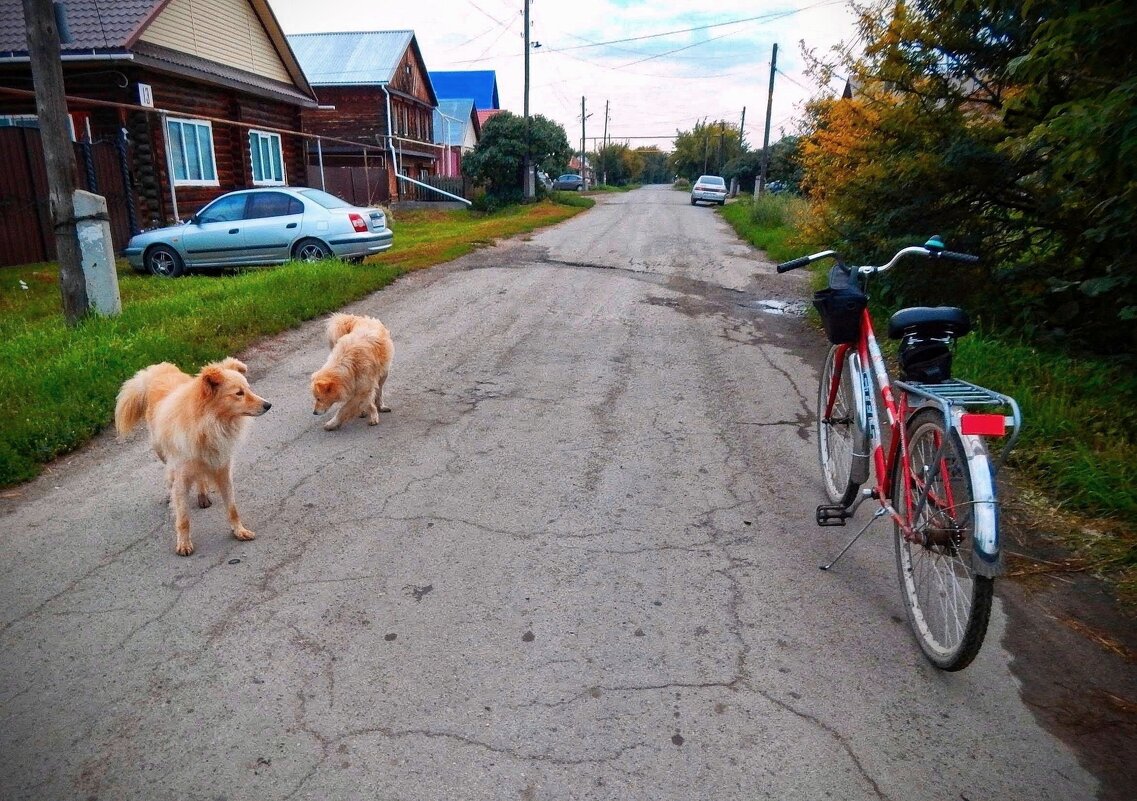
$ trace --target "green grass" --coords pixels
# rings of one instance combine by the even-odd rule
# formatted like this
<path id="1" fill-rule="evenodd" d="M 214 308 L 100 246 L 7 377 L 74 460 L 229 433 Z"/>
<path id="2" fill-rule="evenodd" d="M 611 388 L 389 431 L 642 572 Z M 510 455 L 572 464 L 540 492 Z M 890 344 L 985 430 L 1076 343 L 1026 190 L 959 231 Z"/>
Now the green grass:
<path id="1" fill-rule="evenodd" d="M 588 192 L 627 192 L 639 188 L 643 184 L 631 184 L 620 186 L 603 184 L 599 184 L 589 188 Z"/>
<path id="2" fill-rule="evenodd" d="M 405 272 L 447 261 L 504 237 L 522 233 L 575 216 L 583 205 L 540 203 L 483 215 L 464 211 L 402 212 L 392 224 L 396 240 L 393 249 L 356 266 L 335 260 L 169 280 L 137 275 L 123 264 L 118 272 L 124 313 L 116 318 L 89 317 L 73 330 L 63 323 L 56 265 L 40 264 L 0 269 L 0 392 L 6 412 L 0 418 L 0 486 L 8 486 L 37 476 L 45 462 L 78 447 L 110 423 L 119 385 L 140 367 L 168 360 L 187 370 L 239 351 L 259 338 L 283 331 L 380 289 Z"/>
<path id="3" fill-rule="evenodd" d="M 755 201 L 746 195 L 720 208 L 720 212 L 741 238 L 767 253 L 768 257 L 777 263 L 797 257 L 808 250 L 797 235 L 796 221 L 803 210 L 805 201 L 791 195 L 772 195 L 766 194 Z"/>
<path id="4" fill-rule="evenodd" d="M 572 192 L 560 190 L 554 190 L 549 193 L 550 199 L 555 203 L 567 206 L 586 209 L 591 208 L 597 204 L 595 200 L 575 191 Z"/>

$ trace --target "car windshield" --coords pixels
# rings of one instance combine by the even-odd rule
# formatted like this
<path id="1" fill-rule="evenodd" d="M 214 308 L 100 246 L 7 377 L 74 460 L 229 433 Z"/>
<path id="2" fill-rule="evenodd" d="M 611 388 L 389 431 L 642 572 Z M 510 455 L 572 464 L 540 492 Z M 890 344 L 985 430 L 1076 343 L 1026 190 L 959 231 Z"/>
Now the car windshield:
<path id="1" fill-rule="evenodd" d="M 317 203 L 327 209 L 350 208 L 351 204 L 335 196 L 321 190 L 308 188 L 296 190 L 301 194 Z"/>
<path id="2" fill-rule="evenodd" d="M 723 178 L 716 176 L 708 176 L 704 175 L 698 179 L 697 183 L 712 185 L 718 185 L 725 186 L 725 182 Z"/>

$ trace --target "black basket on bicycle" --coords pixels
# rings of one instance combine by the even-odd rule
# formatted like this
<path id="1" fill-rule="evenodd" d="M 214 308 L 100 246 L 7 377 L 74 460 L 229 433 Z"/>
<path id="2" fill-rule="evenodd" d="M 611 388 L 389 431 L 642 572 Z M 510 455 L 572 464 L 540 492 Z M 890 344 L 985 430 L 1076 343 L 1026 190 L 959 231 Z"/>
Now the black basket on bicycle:
<path id="1" fill-rule="evenodd" d="M 863 310 L 867 307 L 867 296 L 861 289 L 855 279 L 843 265 L 837 264 L 830 270 L 828 287 L 815 293 L 813 303 L 817 309 L 828 338 L 832 344 L 856 343 L 859 335 Z"/>

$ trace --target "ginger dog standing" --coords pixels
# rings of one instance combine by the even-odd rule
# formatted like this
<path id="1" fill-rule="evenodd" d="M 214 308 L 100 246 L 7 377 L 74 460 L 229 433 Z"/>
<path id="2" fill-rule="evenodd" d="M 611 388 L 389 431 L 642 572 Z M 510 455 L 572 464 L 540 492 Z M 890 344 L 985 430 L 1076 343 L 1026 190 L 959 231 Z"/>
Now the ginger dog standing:
<path id="1" fill-rule="evenodd" d="M 127 435 L 145 418 L 150 434 L 151 443 L 160 460 L 166 464 L 166 475 L 176 519 L 176 552 L 185 557 L 195 550 L 190 536 L 187 498 L 192 488 L 197 486 L 199 506 L 209 506 L 207 486 L 217 487 L 226 505 L 230 525 L 237 540 L 252 540 L 256 535 L 243 525 L 235 502 L 231 474 L 231 456 L 246 430 L 250 417 L 260 416 L 271 408 L 271 404 L 254 393 L 245 378 L 246 366 L 235 358 L 205 365 L 196 376 L 187 375 L 171 363 L 161 363 L 145 368 L 123 384 L 118 395 L 115 412 L 115 424 L 120 435 Z"/>
<path id="2" fill-rule="evenodd" d="M 328 343 L 332 350 L 322 368 L 312 375 L 311 388 L 315 401 L 313 414 L 321 414 L 337 403 L 342 403 L 333 418 L 323 425 L 326 430 L 336 430 L 347 420 L 356 416 L 367 417 L 370 426 L 379 423 L 379 412 L 389 412 L 390 408 L 383 404 L 383 388 L 388 376 L 393 354 L 393 343 L 388 330 L 379 320 L 371 317 L 336 313 L 329 320 L 327 328 Z"/>

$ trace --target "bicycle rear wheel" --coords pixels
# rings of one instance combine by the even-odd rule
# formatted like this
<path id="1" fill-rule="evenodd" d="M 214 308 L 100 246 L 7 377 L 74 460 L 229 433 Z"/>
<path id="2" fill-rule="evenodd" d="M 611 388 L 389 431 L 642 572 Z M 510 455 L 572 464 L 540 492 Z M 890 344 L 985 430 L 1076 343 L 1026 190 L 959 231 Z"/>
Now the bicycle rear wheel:
<path id="1" fill-rule="evenodd" d="M 981 648 L 989 620 L 993 591 L 993 579 L 975 573 L 972 550 L 975 525 L 975 501 L 970 470 L 957 432 L 946 430 L 942 413 L 932 407 L 915 412 L 907 423 L 908 472 L 904 471 L 901 459 L 896 460 L 891 481 L 894 508 L 910 525 L 923 542 L 909 542 L 899 524 L 895 526 L 896 559 L 908 620 L 925 657 L 942 670 L 955 671 L 967 667 Z"/>
<path id="2" fill-rule="evenodd" d="M 863 427 L 864 416 L 859 381 L 859 357 L 853 349 L 846 349 L 843 364 L 837 365 L 836 358 L 838 346 L 834 345 L 829 349 L 822 371 L 819 385 L 817 411 L 817 434 L 819 461 L 826 492 L 832 503 L 847 506 L 855 499 L 858 489 L 867 477 L 868 432 Z M 840 369 L 840 381 L 831 414 L 827 416 L 826 411 L 833 376 Z"/>

